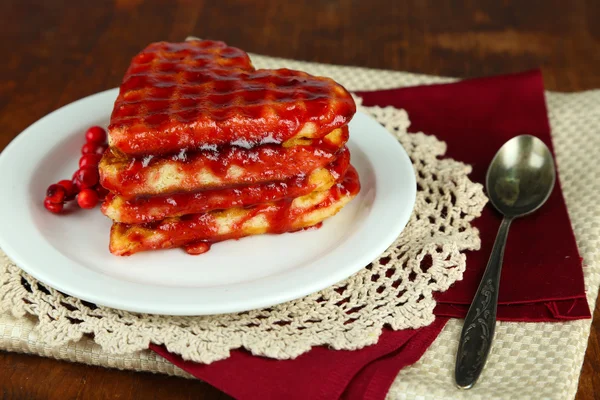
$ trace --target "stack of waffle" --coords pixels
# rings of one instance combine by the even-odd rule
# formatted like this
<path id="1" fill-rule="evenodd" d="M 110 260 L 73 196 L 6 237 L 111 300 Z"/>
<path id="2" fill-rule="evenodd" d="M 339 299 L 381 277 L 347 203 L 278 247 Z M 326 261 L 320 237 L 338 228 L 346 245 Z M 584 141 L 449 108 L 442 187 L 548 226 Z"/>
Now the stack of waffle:
<path id="1" fill-rule="evenodd" d="M 145 250 L 181 247 L 193 254 L 203 253 L 214 242 L 256 234 L 290 232 L 316 225 L 336 213 L 356 195 L 359 189 L 358 175 L 350 163 L 350 155 L 346 145 L 349 133 L 347 125 L 355 112 L 355 104 L 347 91 L 332 80 L 292 70 L 255 70 L 245 52 L 216 41 L 189 41 L 182 43 L 153 43 L 135 57 L 125 75 L 111 118 L 109 129 L 109 148 L 99 165 L 102 186 L 110 191 L 102 207 L 102 212 L 114 221 L 111 231 L 110 250 L 115 255 L 128 255 Z"/>

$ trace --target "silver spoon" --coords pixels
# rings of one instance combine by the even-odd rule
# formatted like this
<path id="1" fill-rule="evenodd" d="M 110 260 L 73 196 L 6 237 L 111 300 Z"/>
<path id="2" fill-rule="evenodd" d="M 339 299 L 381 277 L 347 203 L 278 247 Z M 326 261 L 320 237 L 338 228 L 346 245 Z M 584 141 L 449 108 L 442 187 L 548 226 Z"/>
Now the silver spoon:
<path id="1" fill-rule="evenodd" d="M 496 209 L 504 215 L 486 269 L 464 322 L 457 353 L 455 371 L 455 381 L 459 388 L 470 389 L 478 379 L 487 360 L 495 330 L 499 283 L 504 251 L 509 228 L 513 219 L 532 213 L 543 205 L 552 191 L 555 181 L 555 165 L 550 151 L 542 141 L 532 135 L 522 135 L 513 138 L 504 144 L 494 157 L 487 172 L 486 185 L 489 199 Z"/>

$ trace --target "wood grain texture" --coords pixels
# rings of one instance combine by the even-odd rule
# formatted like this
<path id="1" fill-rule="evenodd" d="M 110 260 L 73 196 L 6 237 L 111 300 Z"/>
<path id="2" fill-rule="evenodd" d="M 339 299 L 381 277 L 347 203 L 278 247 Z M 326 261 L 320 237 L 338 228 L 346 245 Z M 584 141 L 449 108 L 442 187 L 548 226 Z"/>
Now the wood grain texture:
<path id="1" fill-rule="evenodd" d="M 576 91 L 600 87 L 600 1 L 594 0 L 481 0 L 461 1 L 425 0 L 399 1 L 377 0 L 361 1 L 305 0 L 300 2 L 255 0 L 205 1 L 116 0 L 78 1 L 5 0 L 0 2 L 0 52 L 4 58 L 0 64 L 0 149 L 4 148 L 17 134 L 39 118 L 63 105 L 93 93 L 117 86 L 132 56 L 150 42 L 161 40 L 178 41 L 190 34 L 205 38 L 219 39 L 254 53 L 329 63 L 355 65 L 451 76 L 468 77 L 512 72 L 542 66 L 547 89 L 562 91 Z M 137 399 L 223 399 L 228 397 L 204 383 L 157 375 L 117 371 L 18 354 L 0 353 L 0 392 L 3 399 Z M 597 308 L 579 386 L 578 399 L 590 399 L 600 392 L 600 314 Z"/>

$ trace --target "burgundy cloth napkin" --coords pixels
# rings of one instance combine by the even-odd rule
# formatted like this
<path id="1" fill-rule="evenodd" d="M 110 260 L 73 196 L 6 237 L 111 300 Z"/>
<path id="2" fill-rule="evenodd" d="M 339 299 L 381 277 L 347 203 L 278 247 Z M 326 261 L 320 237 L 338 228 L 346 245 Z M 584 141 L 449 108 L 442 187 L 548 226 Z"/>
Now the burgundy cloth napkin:
<path id="1" fill-rule="evenodd" d="M 496 152 L 508 139 L 520 134 L 534 134 L 553 150 L 545 101 L 542 74 L 537 70 L 523 73 L 486 78 L 466 80 L 458 83 L 405 88 L 361 93 L 364 105 L 392 106 L 406 109 L 411 121 L 410 132 L 422 131 L 436 136 L 448 144 L 447 156 L 474 166 L 471 180 L 484 184 L 488 166 Z M 590 313 L 585 296 L 582 265 L 558 180 L 546 204 L 537 212 L 525 218 L 514 221 L 509 234 L 504 259 L 499 297 L 498 320 L 537 322 L 589 318 Z M 482 243 L 481 250 L 467 254 L 467 269 L 462 280 L 447 291 L 437 295 L 436 315 L 461 318 L 465 316 L 484 271 L 502 217 L 490 204 L 473 224 L 479 229 Z"/>
<path id="2" fill-rule="evenodd" d="M 163 346 L 151 345 L 151 349 L 177 366 L 228 394 L 238 399 L 273 399 L 300 400 L 360 399 L 379 400 L 383 399 L 399 370 L 417 361 L 437 336 L 447 321 L 447 318 L 438 318 L 428 327 L 416 330 L 406 330 L 398 331 L 386 330 L 376 345 L 366 347 L 357 351 L 333 350 L 322 347 L 317 347 L 293 360 L 278 360 L 253 356 L 246 351 L 239 350 L 233 351 L 230 358 L 207 365 L 182 360 L 180 356 L 168 352 Z"/>
<path id="3" fill-rule="evenodd" d="M 151 345 L 151 349 L 176 365 L 238 399 L 383 399 L 399 370 L 417 361 L 437 336 L 450 317 L 464 317 L 482 275 L 501 219 L 489 205 L 475 224 L 480 230 L 482 250 L 467 254 L 467 268 L 463 279 L 446 292 L 437 295 L 436 320 L 432 325 L 416 330 L 393 331 L 385 328 L 377 344 L 355 351 L 336 351 L 319 346 L 293 360 L 275 360 L 253 356 L 245 350 L 234 350 L 230 358 L 207 365 L 182 360 L 179 356 L 169 353 L 163 346 Z M 524 133 L 536 135 L 552 149 L 542 78 L 539 70 L 518 74 L 469 80 L 455 83 L 360 93 L 364 105 L 392 106 L 406 109 L 411 120 L 411 131 L 422 131 L 436 136 L 448 144 L 447 156 L 473 165 L 472 180 L 483 183 L 487 167 L 496 151 L 511 137 Z M 560 188 L 557 184 L 547 204 L 536 213 L 512 224 L 505 255 L 500 294 L 499 319 L 515 321 L 557 321 L 591 317 L 584 293 L 582 266 Z"/>

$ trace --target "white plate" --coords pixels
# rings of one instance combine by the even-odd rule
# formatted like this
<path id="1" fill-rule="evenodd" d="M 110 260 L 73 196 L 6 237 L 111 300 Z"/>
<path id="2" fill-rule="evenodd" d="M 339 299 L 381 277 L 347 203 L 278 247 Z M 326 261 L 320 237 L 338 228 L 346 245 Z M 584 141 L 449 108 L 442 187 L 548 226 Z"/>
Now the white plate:
<path id="1" fill-rule="evenodd" d="M 76 210 L 66 215 L 54 215 L 44 209 L 43 200 L 47 186 L 61 179 L 70 178 L 77 167 L 80 148 L 84 141 L 84 131 L 91 125 L 107 126 L 117 91 L 113 89 L 84 98 L 49 114 L 22 132 L 0 155 L 0 246 L 15 263 L 37 279 L 65 293 L 93 303 L 136 312 L 176 315 L 198 315 L 235 312 L 270 306 L 310 294 L 345 279 L 371 262 L 393 242 L 408 222 L 415 201 L 416 185 L 413 168 L 408 156 L 396 139 L 375 120 L 363 113 L 357 113 L 350 124 L 351 137 L 349 143 L 353 164 L 359 172 L 362 188 L 358 196 L 337 215 L 325 221 L 321 229 L 280 235 L 263 235 L 215 244 L 207 254 L 193 257 L 178 249 L 141 253 L 128 257 L 115 257 L 108 252 L 108 240 L 111 221 L 98 210 Z"/>

